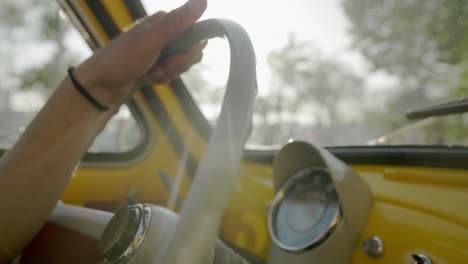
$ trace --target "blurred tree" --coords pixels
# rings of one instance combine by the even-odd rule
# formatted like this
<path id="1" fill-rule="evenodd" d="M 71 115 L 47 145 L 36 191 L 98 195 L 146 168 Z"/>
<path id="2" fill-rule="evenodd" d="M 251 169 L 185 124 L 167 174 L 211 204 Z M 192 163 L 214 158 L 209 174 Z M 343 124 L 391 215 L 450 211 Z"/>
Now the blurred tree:
<path id="1" fill-rule="evenodd" d="M 460 70 L 468 74 L 468 33 L 468 2 L 464 0 L 344 0 L 343 4 L 345 12 L 351 21 L 351 32 L 354 39 L 354 45 L 370 62 L 374 69 L 382 69 L 400 78 L 405 91 L 420 98 L 427 98 L 432 93 L 440 94 L 441 90 L 449 88 L 448 96 L 461 92 L 460 88 L 468 86 L 468 82 L 452 82 Z M 447 64 L 461 66 L 457 68 L 451 67 Z"/>
<path id="2" fill-rule="evenodd" d="M 272 78 L 269 92 L 265 95 L 260 95 L 256 103 L 256 113 L 263 127 L 263 144 L 270 144 L 284 142 L 290 137 L 295 137 L 297 133 L 293 131 L 299 123 L 303 125 L 326 126 L 334 126 L 359 120 L 362 116 L 362 104 L 360 100 L 363 94 L 364 81 L 344 64 L 334 60 L 323 58 L 319 50 L 310 43 L 298 41 L 292 34 L 285 46 L 272 52 L 269 57 L 269 62 L 272 72 Z"/>
<path id="3" fill-rule="evenodd" d="M 320 51 L 311 43 L 298 41 L 295 36 L 291 35 L 286 44 L 282 47 L 271 52 L 269 56 L 269 63 L 272 73 L 269 87 L 257 96 L 255 103 L 253 129 L 249 142 L 250 144 L 270 145 L 279 144 L 287 141 L 290 137 L 304 139 L 309 139 L 308 133 L 313 134 L 313 128 L 318 126 L 326 130 L 331 130 L 338 125 L 349 124 L 361 120 L 363 115 L 363 104 L 361 99 L 364 92 L 364 81 L 343 63 L 323 57 Z M 183 75 L 184 81 L 197 102 L 211 122 L 215 121 L 219 112 L 225 88 L 211 85 L 205 72 L 207 66 L 202 63 L 191 68 L 191 70 Z"/>
<path id="4" fill-rule="evenodd" d="M 221 87 L 215 87 L 210 83 L 207 80 L 204 73 L 207 67 L 202 61 L 192 67 L 185 73 L 184 73 L 182 77 L 185 83 L 187 83 L 189 88 L 190 93 L 195 97 L 196 102 L 199 102 L 211 108 L 215 108 L 219 110 L 220 106 L 225 90 L 225 88 Z M 214 121 L 213 119 L 209 121 Z"/>
<path id="5" fill-rule="evenodd" d="M 81 48 L 84 42 L 73 43 L 73 28 L 59 12 L 59 5 L 57 1 L 30 0 L 1 0 L 0 5 L 0 34 L 3 38 L 0 42 L 0 90 L 7 94 L 1 103 L 9 105 L 0 109 L 0 144 L 4 148 L 13 144 L 53 90 L 65 76 L 67 67 L 78 63 L 83 57 L 88 55 L 86 50 Z M 135 120 L 131 119 L 128 110 L 124 108 L 120 113 L 113 118 L 91 147 L 91 151 L 115 152 L 131 150 L 141 140 L 141 134 Z M 16 100 L 16 105 L 10 104 L 10 95 L 16 96 L 23 101 Z"/>
<path id="6" fill-rule="evenodd" d="M 207 65 L 201 62 L 192 67 L 185 73 L 182 76 L 183 82 L 187 84 L 188 89 L 190 93 L 198 104 L 205 116 L 212 125 L 214 125 L 218 118 L 222 103 L 222 101 L 225 91 L 225 87 L 217 87 L 208 81 L 207 80 L 208 76 L 206 76 Z"/>
<path id="7" fill-rule="evenodd" d="M 47 95 L 51 89 L 55 88 L 62 77 L 67 66 L 73 64 L 78 59 L 78 55 L 72 53 L 66 47 L 65 43 L 66 37 L 71 28 L 69 24 L 63 22 L 59 15 L 59 9 L 58 4 L 54 1 L 30 0 L 4 0 L 0 5 L 0 32 L 3 38 L 0 53 L 4 59 L 2 65 L 0 65 L 0 78 L 8 81 L 3 83 L 3 89 L 29 89 L 33 88 Z M 31 52 L 31 48 L 35 48 L 35 52 Z"/>
<path id="8" fill-rule="evenodd" d="M 354 40 L 354 47 L 358 49 L 370 63 L 374 70 L 384 70 L 400 79 L 400 86 L 392 89 L 392 93 L 386 93 L 389 98 L 387 107 L 390 111 L 382 113 L 380 125 L 395 128 L 401 125 L 404 120 L 403 112 L 410 109 L 432 104 L 457 97 L 468 96 L 468 33 L 468 0 L 343 0 L 343 7 L 351 23 L 351 33 Z M 442 143 L 445 135 L 462 139 L 468 136 L 465 118 L 459 118 L 459 124 L 442 120 L 435 125 L 433 130 L 441 133 L 428 132 L 425 140 Z M 449 126 L 452 130 L 448 134 Z"/>

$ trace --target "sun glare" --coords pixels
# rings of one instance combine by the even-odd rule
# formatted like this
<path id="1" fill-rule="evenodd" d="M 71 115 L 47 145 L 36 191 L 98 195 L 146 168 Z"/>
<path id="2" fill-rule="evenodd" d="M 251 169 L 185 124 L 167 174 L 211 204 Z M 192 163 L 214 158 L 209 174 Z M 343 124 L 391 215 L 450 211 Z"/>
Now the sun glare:
<path id="1" fill-rule="evenodd" d="M 202 19 L 213 18 L 221 18 L 230 19 L 239 23 L 247 30 L 251 38 L 256 52 L 258 64 L 257 68 L 260 93 L 267 93 L 271 75 L 267 59 L 272 50 L 277 49 L 285 45 L 290 34 L 294 34 L 300 40 L 310 42 L 318 48 L 324 57 L 332 57 L 350 64 L 356 72 L 363 74 L 367 73 L 366 65 L 358 53 L 350 49 L 350 37 L 347 32 L 348 28 L 348 23 L 341 8 L 339 0 L 319 1 L 300 0 L 280 1 L 256 0 L 217 0 L 208 2 L 208 8 Z M 205 73 L 209 78 L 209 82 L 216 86 L 224 85 L 228 70 L 228 54 L 227 47 L 222 41 L 212 40 L 205 53 L 204 62 L 206 66 Z M 152 13 L 160 10 L 169 11 L 183 4 L 186 0 L 142 0 L 148 13 Z"/>

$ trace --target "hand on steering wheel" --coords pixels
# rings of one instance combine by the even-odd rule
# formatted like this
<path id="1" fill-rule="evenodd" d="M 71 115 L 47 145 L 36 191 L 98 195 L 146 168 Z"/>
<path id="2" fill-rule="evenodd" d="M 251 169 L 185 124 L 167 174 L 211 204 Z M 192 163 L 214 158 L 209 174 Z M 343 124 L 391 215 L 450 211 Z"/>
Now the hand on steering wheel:
<path id="1" fill-rule="evenodd" d="M 75 69 L 76 78 L 81 82 L 98 101 L 107 106 L 118 105 L 124 101 L 131 95 L 139 81 L 148 84 L 152 84 L 164 82 L 176 77 L 201 59 L 201 52 L 205 44 L 199 44 L 184 53 L 175 55 L 162 62 L 158 62 L 160 52 L 167 43 L 186 30 L 201 17 L 207 6 L 207 0 L 189 0 L 185 5 L 168 13 L 158 12 L 144 19 L 139 23 L 135 24 L 130 30 L 119 36 L 105 47 L 94 54 Z"/>
<path id="2" fill-rule="evenodd" d="M 163 208 L 147 206 L 135 209 L 134 216 L 139 215 L 138 221 L 133 221 L 138 231 L 134 241 L 140 241 L 140 245 L 127 251 L 126 247 L 121 253 L 124 257 L 129 251 L 136 255 L 143 254 L 140 259 L 145 259 L 145 263 L 182 263 L 204 264 L 212 256 L 225 207 L 232 191 L 239 179 L 240 169 L 245 143 L 250 132 L 253 110 L 253 104 L 257 89 L 255 54 L 250 39 L 244 29 L 234 22 L 223 20 L 214 19 L 197 23 L 189 30 L 169 44 L 169 50 L 183 49 L 184 43 L 195 43 L 203 39 L 225 35 L 230 43 L 231 61 L 230 72 L 224 101 L 218 121 L 211 134 L 204 156 L 199 165 L 194 182 L 178 219 L 173 216 Z M 118 230 L 122 232 L 122 228 L 112 228 L 112 226 L 122 227 L 129 218 L 122 217 L 121 213 L 117 213 L 110 225 L 111 230 Z M 128 236 L 113 235 L 112 231 L 109 239 L 128 239 Z M 169 223 L 165 226 L 158 226 L 150 228 L 152 220 L 158 223 Z M 162 233 L 165 229 L 173 231 L 164 234 L 165 240 L 153 234 Z M 120 77 L 120 81 L 131 79 L 127 73 L 126 77 Z M 149 70 L 152 66 L 148 65 L 139 68 Z M 131 240 L 129 244 L 133 247 L 137 245 Z M 156 249 L 152 242 L 159 241 Z M 151 248 L 151 250 L 141 250 L 137 252 L 141 248 Z M 124 216 L 130 213 L 123 211 Z M 79 225 L 74 225 L 77 231 Z M 191 0 L 195 3 L 200 0 Z"/>

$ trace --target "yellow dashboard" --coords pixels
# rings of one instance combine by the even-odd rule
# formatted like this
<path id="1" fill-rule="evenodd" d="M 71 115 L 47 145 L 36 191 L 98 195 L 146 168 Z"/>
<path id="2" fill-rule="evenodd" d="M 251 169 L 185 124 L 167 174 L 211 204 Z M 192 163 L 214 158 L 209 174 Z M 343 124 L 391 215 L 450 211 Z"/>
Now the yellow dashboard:
<path id="1" fill-rule="evenodd" d="M 468 256 L 468 170 L 437 167 L 429 165 L 419 166 L 388 164 L 375 164 L 370 158 L 368 162 L 349 162 L 352 168 L 369 186 L 374 199 L 368 224 L 354 250 L 353 263 L 414 263 L 414 254 L 428 255 L 434 263 L 467 263 Z M 180 208 L 193 180 L 193 171 L 202 157 L 207 138 L 194 123 L 193 117 L 184 110 L 186 103 L 181 100 L 179 88 L 164 86 L 148 87 L 136 94 L 133 104 L 141 111 L 143 119 L 147 126 L 148 142 L 139 154 L 124 162 L 86 160 L 73 177 L 63 197 L 63 202 L 92 207 L 106 205 L 113 209 L 129 196 L 140 201 L 166 206 L 176 211 Z M 274 196 L 272 162 L 257 162 L 246 158 L 243 164 L 240 184 L 236 188 L 225 213 L 221 237 L 232 246 L 261 260 L 267 259 L 271 245 L 267 218 L 268 210 Z M 95 46 L 103 45 L 112 38 L 106 30 L 102 15 L 91 7 L 88 0 L 74 1 L 61 1 L 75 17 L 80 18 L 74 22 L 83 23 L 95 40 Z M 112 1 L 103 1 L 103 6 L 110 15 L 108 23 L 113 23 L 115 28 L 121 30 L 133 21 L 131 8 L 125 0 Z M 373 236 L 379 237 L 383 243 L 381 255 L 377 257 L 370 257 L 362 248 L 362 243 Z M 176 177 L 180 177 L 180 196 L 173 198 L 171 194 Z M 189 160 L 180 154 L 185 150 L 189 152 Z M 161 111 L 166 115 L 161 119 Z M 179 171 L 181 163 L 184 169 Z"/>

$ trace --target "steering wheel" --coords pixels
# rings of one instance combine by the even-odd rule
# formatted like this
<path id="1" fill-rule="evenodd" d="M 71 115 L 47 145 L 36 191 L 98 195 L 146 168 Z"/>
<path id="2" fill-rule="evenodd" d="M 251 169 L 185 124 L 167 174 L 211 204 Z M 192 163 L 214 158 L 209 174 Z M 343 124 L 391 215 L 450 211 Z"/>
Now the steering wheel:
<path id="1" fill-rule="evenodd" d="M 225 36 L 229 42 L 231 59 L 229 77 L 220 115 L 209 139 L 205 153 L 200 163 L 193 183 L 179 216 L 164 208 L 152 205 L 142 204 L 125 207 L 113 214 L 91 209 L 58 204 L 49 218 L 50 222 L 66 227 L 101 241 L 101 247 L 107 263 L 140 263 L 144 264 L 165 263 L 210 263 L 213 259 L 214 249 L 224 210 L 234 186 L 238 183 L 244 147 L 251 128 L 254 100 L 257 90 L 256 67 L 255 55 L 251 41 L 245 30 L 235 22 L 221 19 L 211 19 L 196 23 L 193 27 L 165 47 L 159 57 L 163 59 L 173 53 L 187 50 L 195 44 L 206 39 Z"/>

